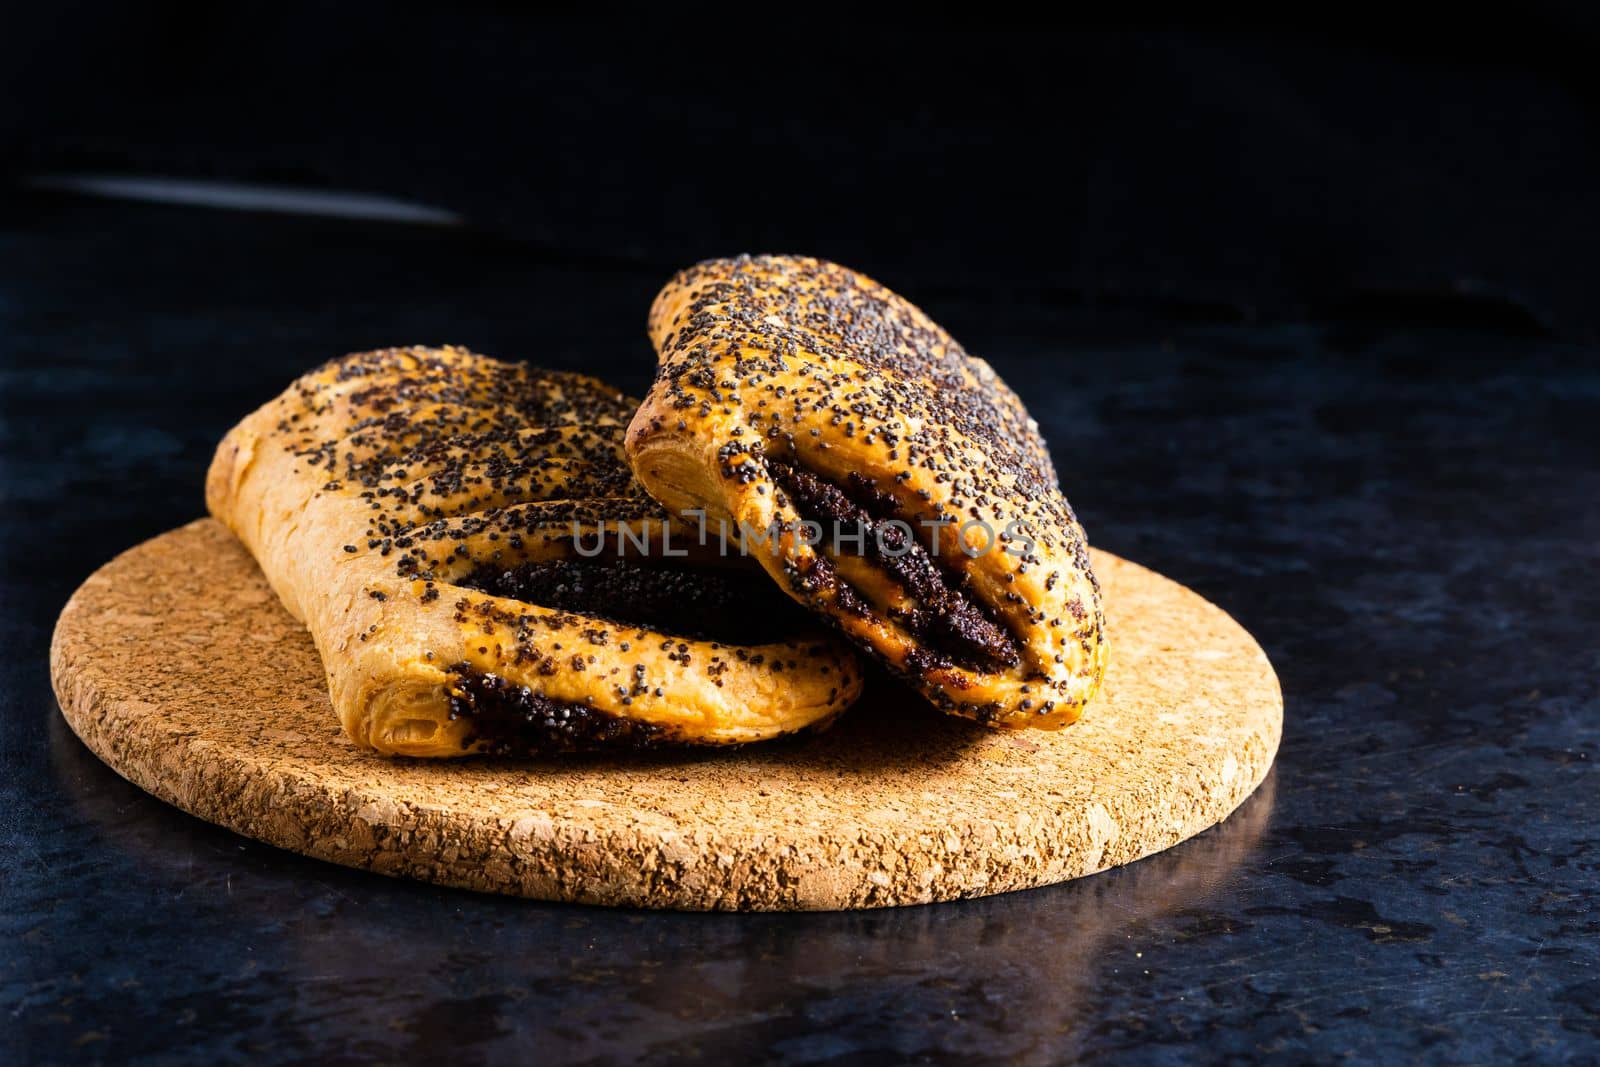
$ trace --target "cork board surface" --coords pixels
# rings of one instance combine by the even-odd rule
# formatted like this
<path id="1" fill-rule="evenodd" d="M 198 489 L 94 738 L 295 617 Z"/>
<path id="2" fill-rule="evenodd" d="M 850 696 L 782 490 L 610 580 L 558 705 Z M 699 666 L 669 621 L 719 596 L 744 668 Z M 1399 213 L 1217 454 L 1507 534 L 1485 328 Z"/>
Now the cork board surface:
<path id="1" fill-rule="evenodd" d="M 1266 776 L 1279 742 L 1283 708 L 1277 678 L 1256 641 L 1225 613 L 1177 583 L 1108 553 L 1093 553 L 1105 593 L 1113 654 L 1104 689 L 1079 723 L 1060 731 L 995 732 L 936 713 L 912 693 L 879 678 L 836 726 L 821 735 L 720 752 L 662 753 L 584 760 L 393 761 L 362 752 L 345 740 L 328 702 L 320 662 L 308 636 L 281 608 L 248 554 L 219 524 L 204 518 L 133 548 L 92 575 L 63 609 L 52 643 L 52 674 L 63 714 L 85 744 L 123 777 L 189 813 L 275 845 L 336 863 L 460 887 L 552 900 L 677 909 L 779 910 L 881 907 L 985 895 L 1055 883 L 1126 863 L 1173 845 L 1225 819 Z"/>

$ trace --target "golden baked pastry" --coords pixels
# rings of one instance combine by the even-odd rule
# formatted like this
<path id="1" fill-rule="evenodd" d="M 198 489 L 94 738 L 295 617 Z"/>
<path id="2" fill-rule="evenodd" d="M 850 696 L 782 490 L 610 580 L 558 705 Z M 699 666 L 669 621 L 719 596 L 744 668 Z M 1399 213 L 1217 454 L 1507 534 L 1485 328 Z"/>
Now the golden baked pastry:
<path id="1" fill-rule="evenodd" d="M 230 431 L 218 448 L 207 479 L 208 507 L 250 549 L 287 609 L 306 624 L 321 654 L 334 707 L 351 739 L 384 754 L 443 758 L 476 752 L 531 754 L 678 743 L 718 745 L 757 741 L 820 724 L 846 707 L 860 691 L 860 673 L 850 653 L 803 617 L 780 619 L 789 604 L 754 567 L 746 577 L 725 567 L 691 571 L 669 533 L 664 513 L 632 480 L 621 442 L 633 403 L 597 379 L 498 362 L 457 348 L 405 348 L 350 355 L 308 374 Z"/>
<path id="2" fill-rule="evenodd" d="M 1102 680 L 1106 651 L 1101 599 L 1081 527 L 1060 490 L 1047 447 L 1019 399 L 984 361 L 970 355 L 919 309 L 871 279 L 837 265 L 809 258 L 766 256 L 708 261 L 679 274 L 656 297 L 648 324 L 660 360 L 656 381 L 630 425 L 626 446 L 634 472 L 655 499 L 737 538 L 793 598 L 825 617 L 946 711 L 997 726 L 1059 727 L 1075 720 Z"/>

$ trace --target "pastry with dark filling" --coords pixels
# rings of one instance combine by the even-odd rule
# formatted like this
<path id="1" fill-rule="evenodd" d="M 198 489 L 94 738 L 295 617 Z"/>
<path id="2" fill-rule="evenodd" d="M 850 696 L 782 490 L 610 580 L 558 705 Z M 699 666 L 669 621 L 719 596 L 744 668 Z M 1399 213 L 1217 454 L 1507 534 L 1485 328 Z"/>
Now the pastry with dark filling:
<path id="1" fill-rule="evenodd" d="M 837 265 L 809 258 L 767 256 L 708 261 L 679 274 L 656 296 L 648 326 L 660 358 L 656 382 L 628 429 L 629 462 L 647 490 L 672 511 L 730 532 L 792 598 L 826 618 L 946 711 L 997 726 L 1059 727 L 1076 720 L 1102 680 L 1106 651 L 1100 589 L 1091 569 L 1084 533 L 1061 491 L 1046 444 L 1019 399 L 983 360 L 970 355 L 919 309 L 873 280 Z"/>
<path id="2" fill-rule="evenodd" d="M 740 573 L 689 536 L 674 544 L 666 514 L 634 481 L 623 454 L 623 434 L 634 403 L 596 379 L 499 362 L 456 348 L 407 348 L 351 355 L 311 372 L 234 428 L 219 446 L 207 480 L 208 508 L 248 546 L 287 609 L 307 625 L 322 657 L 334 709 L 354 742 L 388 755 L 448 757 L 472 753 L 539 754 L 680 744 L 729 745 L 762 740 L 824 723 L 849 705 L 860 689 L 860 672 L 850 653 L 772 589 L 758 569 Z"/>

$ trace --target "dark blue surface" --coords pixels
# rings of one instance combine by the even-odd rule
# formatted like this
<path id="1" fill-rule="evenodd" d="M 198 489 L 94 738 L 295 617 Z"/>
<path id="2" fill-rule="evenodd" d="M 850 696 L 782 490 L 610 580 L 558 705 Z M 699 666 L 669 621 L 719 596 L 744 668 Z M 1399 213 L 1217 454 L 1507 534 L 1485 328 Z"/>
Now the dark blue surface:
<path id="1" fill-rule="evenodd" d="M 1600 1054 L 1600 581 L 1600 376 L 1591 350 L 1541 338 L 1350 321 L 1210 327 L 1059 306 L 1043 291 L 903 287 L 1019 388 L 1053 444 L 1065 487 L 1096 544 L 1170 574 L 1225 607 L 1259 638 L 1280 673 L 1286 700 L 1286 737 L 1274 776 L 1228 823 L 1161 856 L 1078 883 L 988 900 L 860 915 L 708 916 L 617 912 L 489 898 L 348 872 L 235 837 L 159 804 L 102 767 L 63 726 L 49 688 L 45 653 L 54 616 L 78 582 L 117 551 L 198 515 L 202 469 L 225 428 L 307 366 L 348 349 L 453 341 L 496 355 L 597 372 L 637 391 L 652 367 L 642 316 L 673 262 L 568 259 L 470 234 L 33 198 L 12 201 L 0 232 L 5 675 L 0 690 L 0 1060 L 289 1061 L 438 1058 L 453 1062 L 743 1061 L 759 1053 L 787 1063 L 1094 1059 L 1160 1063 L 1265 1056 L 1288 1060 L 1593 1062 Z"/>

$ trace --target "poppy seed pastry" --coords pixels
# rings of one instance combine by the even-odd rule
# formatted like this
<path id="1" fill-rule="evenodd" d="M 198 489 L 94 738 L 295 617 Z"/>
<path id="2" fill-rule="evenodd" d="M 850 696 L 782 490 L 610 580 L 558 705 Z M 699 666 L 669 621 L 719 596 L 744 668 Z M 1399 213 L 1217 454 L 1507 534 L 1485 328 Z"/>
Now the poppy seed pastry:
<path id="1" fill-rule="evenodd" d="M 762 740 L 824 723 L 850 704 L 860 689 L 860 673 L 849 652 L 803 616 L 781 618 L 787 603 L 757 570 L 744 574 L 672 544 L 668 518 L 630 476 L 621 445 L 632 402 L 595 378 L 504 363 L 450 347 L 390 349 L 346 356 L 311 372 L 231 430 L 219 446 L 207 478 L 208 509 L 249 547 L 286 609 L 308 627 L 323 661 L 332 703 L 348 735 L 358 744 L 388 755 L 540 754 L 677 744 L 724 745 Z M 774 622 L 760 634 L 751 616 Z"/>
<path id="2" fill-rule="evenodd" d="M 973 357 L 916 307 L 868 277 L 811 257 L 760 256 L 708 261 L 678 274 L 655 298 L 648 327 L 659 356 L 658 377 L 627 431 L 628 460 L 648 492 L 669 509 L 731 532 L 793 598 L 830 621 L 945 711 L 997 726 L 1059 727 L 1075 721 L 1101 682 L 1107 653 L 1100 590 L 1090 566 L 1084 533 L 1060 489 L 1047 447 L 1019 399 L 983 360 Z"/>

